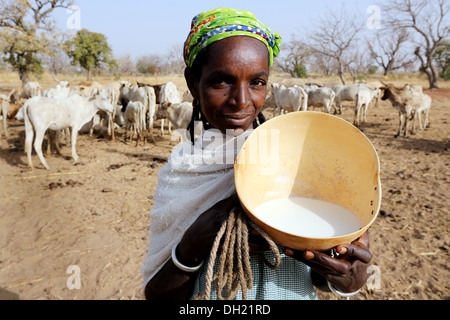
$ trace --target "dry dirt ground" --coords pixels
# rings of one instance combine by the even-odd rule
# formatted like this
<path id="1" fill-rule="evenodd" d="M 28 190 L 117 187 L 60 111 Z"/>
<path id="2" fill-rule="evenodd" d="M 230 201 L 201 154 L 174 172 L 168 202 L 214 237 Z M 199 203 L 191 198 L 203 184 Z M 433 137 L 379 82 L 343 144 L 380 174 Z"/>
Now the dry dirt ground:
<path id="1" fill-rule="evenodd" d="M 9 123 L 10 138 L 1 137 L 0 166 L 0 299 L 40 300 L 143 299 L 140 268 L 145 252 L 149 217 L 146 213 L 151 210 L 159 169 L 163 166 L 175 144 L 168 136 L 160 137 L 160 130 L 155 130 L 157 141 L 143 146 L 123 143 L 123 131 L 119 128 L 116 141 L 111 141 L 106 137 L 81 135 L 77 146 L 80 162 L 73 164 L 69 147 L 63 147 L 63 156 L 53 155 L 46 160 L 53 169 L 47 173 L 33 152 L 34 172 L 29 170 L 23 148 L 24 138 L 23 122 Z M 407 138 L 395 138 L 399 117 L 389 103 L 383 101 L 378 108 L 369 109 L 368 122 L 360 128 L 375 145 L 381 160 L 383 196 L 381 212 L 370 231 L 374 270 L 372 289 L 364 288 L 356 299 L 368 300 L 393 299 L 397 300 L 450 299 L 449 246 L 448 223 L 449 219 L 450 143 L 450 88 L 426 91 L 433 99 L 429 128 Z M 70 266 L 78 266 L 81 282 L 80 289 L 69 289 Z M 353 122 L 352 106 L 346 103 L 342 117 Z M 337 299 L 329 294 L 320 294 L 321 299 Z M 269 118 L 272 112 L 266 111 Z"/>

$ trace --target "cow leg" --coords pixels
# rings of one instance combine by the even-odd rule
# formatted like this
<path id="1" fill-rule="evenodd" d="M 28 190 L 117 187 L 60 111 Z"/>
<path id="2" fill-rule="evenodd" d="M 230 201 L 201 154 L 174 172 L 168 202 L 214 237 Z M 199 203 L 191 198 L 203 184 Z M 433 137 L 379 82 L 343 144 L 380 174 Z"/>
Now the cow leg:
<path id="1" fill-rule="evenodd" d="M 155 141 L 153 134 L 154 117 L 151 114 L 149 117 L 149 123 L 148 127 L 150 135 L 152 142 L 156 142 Z"/>
<path id="2" fill-rule="evenodd" d="M 7 126 L 7 116 L 9 116 L 5 113 L 7 112 L 3 112 L 3 128 L 5 133 L 5 137 L 8 138 L 9 138 Z"/>
<path id="3" fill-rule="evenodd" d="M 137 137 L 136 142 L 136 147 L 138 147 L 140 139 L 141 139 L 140 130 L 137 130 L 136 133 Z"/>
<path id="4" fill-rule="evenodd" d="M 422 129 L 423 131 L 424 127 L 422 124 L 422 112 L 419 112 L 418 115 L 419 127 L 421 131 Z"/>
<path id="5" fill-rule="evenodd" d="M 417 118 L 418 116 L 416 111 L 413 116 L 413 120 L 412 118 L 413 123 L 412 132 L 411 130 L 412 134 L 415 134 L 416 130 L 416 124 Z M 419 116 L 419 123 L 420 121 L 420 114 Z"/>
<path id="6" fill-rule="evenodd" d="M 146 145 L 147 133 L 146 135 L 147 130 L 141 130 L 142 134 L 143 144 L 144 147 Z"/>
<path id="7" fill-rule="evenodd" d="M 32 146 L 34 135 L 34 131 L 32 126 L 26 122 L 25 123 L 25 132 L 26 136 L 25 141 L 25 151 L 27 154 L 28 163 L 29 167 L 33 170 L 34 168 L 32 162 L 32 156 L 31 158 L 32 152 Z"/>
<path id="8" fill-rule="evenodd" d="M 403 114 L 401 113 L 399 113 L 399 127 L 398 132 L 395 136 L 395 137 L 399 137 L 401 134 L 403 122 Z"/>
<path id="9" fill-rule="evenodd" d="M 428 122 L 429 110 L 426 110 L 425 113 L 425 120 L 423 126 L 423 127 L 425 130 L 428 126 Z"/>
<path id="10" fill-rule="evenodd" d="M 164 119 L 161 119 L 161 136 L 164 137 Z"/>
<path id="11" fill-rule="evenodd" d="M 367 123 L 367 113 L 369 105 L 370 104 L 366 104 L 364 108 L 364 122 Z"/>
<path id="12" fill-rule="evenodd" d="M 74 128 L 72 128 L 72 134 L 71 138 L 72 142 L 72 157 L 75 162 L 76 162 L 80 159 L 79 158 L 77 154 L 76 150 L 77 134 L 78 130 Z"/>
<path id="13" fill-rule="evenodd" d="M 58 154 L 58 155 L 62 155 L 61 149 L 60 146 L 60 142 L 61 132 L 62 132 L 61 130 L 57 130 L 55 134 L 55 142 L 56 150 Z"/>
<path id="14" fill-rule="evenodd" d="M 51 146 L 52 138 L 52 134 L 51 130 L 47 130 L 47 145 L 46 156 L 49 157 L 51 156 Z"/>
<path id="15" fill-rule="evenodd" d="M 115 123 L 114 121 L 116 113 L 115 108 L 114 109 L 110 117 L 111 134 L 111 140 L 114 141 L 115 139 Z"/>
<path id="16" fill-rule="evenodd" d="M 94 118 L 92 118 L 90 122 L 90 124 L 89 137 L 92 137 L 94 129 Z"/>
<path id="17" fill-rule="evenodd" d="M 331 112 L 331 102 L 330 102 L 325 105 L 326 111 L 329 115 Z"/>
<path id="18" fill-rule="evenodd" d="M 358 119 L 360 111 L 360 107 L 359 106 L 355 106 L 354 119 L 354 126 L 358 126 L 358 123 L 359 119 Z"/>
<path id="19" fill-rule="evenodd" d="M 45 130 L 40 130 L 42 131 L 37 130 L 34 144 L 34 148 L 41 162 L 47 170 L 50 170 L 50 168 L 47 163 L 43 155 L 42 150 L 42 144 L 45 134 Z"/>
<path id="20" fill-rule="evenodd" d="M 135 135 L 136 131 L 135 124 L 132 124 L 131 129 L 130 137 L 130 141 L 131 143 Z"/>
<path id="21" fill-rule="evenodd" d="M 404 137 L 406 138 L 409 137 L 408 131 L 409 121 L 411 115 L 410 114 L 406 114 L 405 117 L 404 133 Z"/>

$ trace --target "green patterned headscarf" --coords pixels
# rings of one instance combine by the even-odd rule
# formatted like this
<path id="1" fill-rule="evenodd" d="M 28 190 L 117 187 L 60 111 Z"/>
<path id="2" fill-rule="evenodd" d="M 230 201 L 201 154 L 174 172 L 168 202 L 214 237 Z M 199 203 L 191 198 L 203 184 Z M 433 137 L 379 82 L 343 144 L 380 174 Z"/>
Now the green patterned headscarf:
<path id="1" fill-rule="evenodd" d="M 198 54 L 202 49 L 215 42 L 222 39 L 234 36 L 249 36 L 257 39 L 261 41 L 267 46 L 269 53 L 269 66 L 272 66 L 274 57 L 277 56 L 280 50 L 281 38 L 279 34 L 270 30 L 267 26 L 260 21 L 249 11 L 237 10 L 229 8 L 216 8 L 214 10 L 203 12 L 193 18 L 191 26 L 191 30 L 184 46 L 184 59 L 187 65 L 191 68 Z"/>

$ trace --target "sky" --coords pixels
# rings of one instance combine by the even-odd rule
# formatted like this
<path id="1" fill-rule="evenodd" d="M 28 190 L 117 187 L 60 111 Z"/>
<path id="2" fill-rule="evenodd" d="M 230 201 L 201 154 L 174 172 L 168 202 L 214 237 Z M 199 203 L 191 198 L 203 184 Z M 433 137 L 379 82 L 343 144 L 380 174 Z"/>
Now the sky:
<path id="1" fill-rule="evenodd" d="M 294 34 L 299 37 L 312 27 L 315 21 L 328 12 L 338 12 L 343 6 L 347 12 L 362 15 L 364 20 L 371 19 L 373 10 L 368 12 L 369 6 L 381 4 L 387 0 L 250 0 L 241 1 L 231 0 L 226 1 L 208 0 L 161 0 L 157 1 L 149 0 L 75 0 L 75 5 L 79 6 L 79 11 L 73 11 L 69 12 L 65 9 L 59 9 L 55 11 L 54 15 L 58 28 L 63 31 L 76 32 L 77 28 L 85 28 L 92 32 L 103 33 L 107 38 L 115 57 L 129 55 L 134 58 L 150 54 L 166 55 L 175 45 L 182 46 L 189 32 L 191 20 L 198 13 L 218 7 L 226 7 L 250 11 L 273 30 L 279 32 L 283 39 L 291 40 Z"/>

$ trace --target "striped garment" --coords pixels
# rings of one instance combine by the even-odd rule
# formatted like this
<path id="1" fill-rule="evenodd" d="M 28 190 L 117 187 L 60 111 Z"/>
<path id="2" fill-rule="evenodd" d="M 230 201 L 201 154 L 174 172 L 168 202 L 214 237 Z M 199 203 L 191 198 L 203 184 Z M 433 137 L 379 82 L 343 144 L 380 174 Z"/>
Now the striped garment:
<path id="1" fill-rule="evenodd" d="M 281 253 L 281 267 L 277 270 L 272 270 L 257 256 L 251 256 L 251 266 L 253 277 L 253 288 L 247 291 L 247 300 L 318 300 L 311 278 L 311 269 L 304 264 L 296 260 Z M 205 292 L 206 284 L 206 272 L 208 263 L 206 260 L 199 272 L 192 297 L 193 300 L 199 293 Z M 266 259 L 271 262 L 275 261 L 274 254 L 268 251 L 265 255 Z M 217 300 L 214 286 L 211 293 L 211 300 Z M 242 295 L 240 291 L 235 300 L 242 300 Z M 217 273 L 218 265 L 217 261 L 213 271 Z"/>

